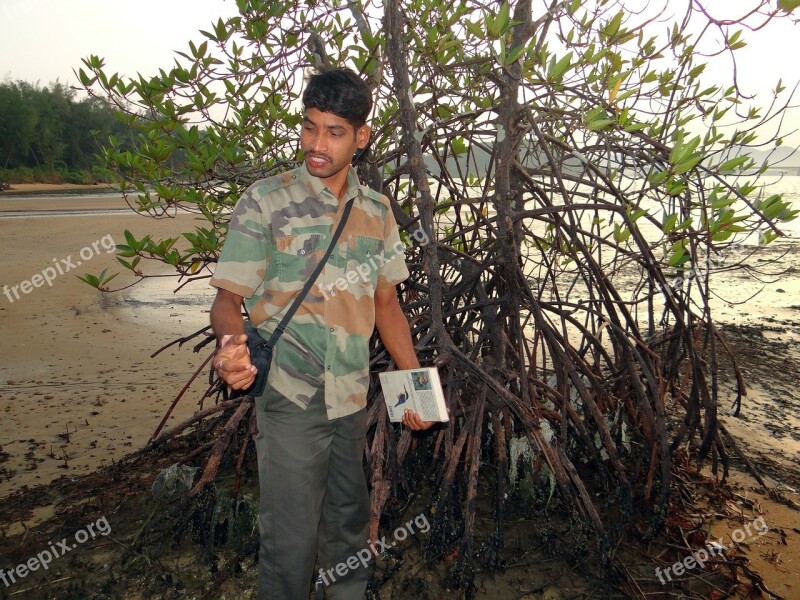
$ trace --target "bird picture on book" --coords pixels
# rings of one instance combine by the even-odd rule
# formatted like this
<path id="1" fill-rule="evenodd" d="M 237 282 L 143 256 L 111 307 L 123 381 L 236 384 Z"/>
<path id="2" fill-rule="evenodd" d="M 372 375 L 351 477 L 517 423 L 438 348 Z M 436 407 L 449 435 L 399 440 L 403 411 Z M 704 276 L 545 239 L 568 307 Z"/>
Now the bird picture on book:
<path id="1" fill-rule="evenodd" d="M 400 406 L 400 405 L 405 403 L 409 398 L 409 394 L 407 389 L 405 385 L 403 387 L 404 391 L 397 396 L 398 401 L 396 405 L 395 404 L 395 408 Z"/>

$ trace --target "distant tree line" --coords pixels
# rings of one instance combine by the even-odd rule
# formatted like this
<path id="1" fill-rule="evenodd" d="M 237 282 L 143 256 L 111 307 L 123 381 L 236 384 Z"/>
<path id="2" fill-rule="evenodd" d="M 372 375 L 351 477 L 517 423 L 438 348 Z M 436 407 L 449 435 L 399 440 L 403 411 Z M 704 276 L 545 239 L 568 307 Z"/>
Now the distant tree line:
<path id="1" fill-rule="evenodd" d="M 112 135 L 123 140 L 129 138 L 129 128 L 117 116 L 117 110 L 99 99 L 88 97 L 77 101 L 74 90 L 57 81 L 45 87 L 22 81 L 0 83 L 0 182 L 94 183 L 106 179 L 96 156 L 102 144 Z"/>

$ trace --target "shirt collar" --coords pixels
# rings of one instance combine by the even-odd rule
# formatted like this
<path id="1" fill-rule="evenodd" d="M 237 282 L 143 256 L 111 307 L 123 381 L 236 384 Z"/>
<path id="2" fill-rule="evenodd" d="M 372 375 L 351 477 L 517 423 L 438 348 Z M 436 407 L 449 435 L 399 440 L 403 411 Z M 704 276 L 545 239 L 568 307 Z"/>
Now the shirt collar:
<path id="1" fill-rule="evenodd" d="M 323 192 L 332 195 L 332 193 L 326 185 L 318 178 L 310 174 L 304 161 L 297 171 L 298 177 L 310 190 L 317 197 L 321 196 Z M 357 196 L 359 194 L 360 184 L 354 168 L 350 167 L 348 170 L 346 185 L 343 198 L 345 201 Z"/>

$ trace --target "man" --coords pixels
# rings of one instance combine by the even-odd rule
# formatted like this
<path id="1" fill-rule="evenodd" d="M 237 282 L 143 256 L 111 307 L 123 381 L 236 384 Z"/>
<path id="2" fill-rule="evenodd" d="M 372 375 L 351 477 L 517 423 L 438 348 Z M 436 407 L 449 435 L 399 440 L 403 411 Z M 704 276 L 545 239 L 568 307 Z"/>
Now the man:
<path id="1" fill-rule="evenodd" d="M 367 145 L 371 131 L 366 122 L 372 106 L 369 87 L 349 69 L 333 69 L 313 74 L 303 95 L 304 116 L 300 137 L 305 164 L 296 170 L 254 183 L 237 203 L 212 283 L 218 290 L 210 315 L 219 348 L 213 362 L 221 378 L 234 389 L 248 389 L 255 377 L 255 367 L 250 363 L 241 313 L 244 301 L 252 322 L 267 339 L 328 246 L 346 202 L 354 203 L 336 248 L 275 348 L 266 389 L 256 401 L 258 432 L 256 443 L 259 467 L 260 511 L 259 600 L 307 600 L 316 557 L 326 576 L 328 599 L 363 599 L 369 574 L 366 568 L 348 569 L 344 574 L 330 570 L 368 545 L 369 498 L 362 464 L 366 433 L 366 395 L 369 383 L 368 342 L 375 327 L 399 369 L 419 367 L 407 322 L 399 305 L 395 286 L 408 276 L 395 222 L 387 198 L 360 185 L 351 164 L 353 156 Z M 402 422 L 417 431 L 431 426 L 409 410 Z"/>

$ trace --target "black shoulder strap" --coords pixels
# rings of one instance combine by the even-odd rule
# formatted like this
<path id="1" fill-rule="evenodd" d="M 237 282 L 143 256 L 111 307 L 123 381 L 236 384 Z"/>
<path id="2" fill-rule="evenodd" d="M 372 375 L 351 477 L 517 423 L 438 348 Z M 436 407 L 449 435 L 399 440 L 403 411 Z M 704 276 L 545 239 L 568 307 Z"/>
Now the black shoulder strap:
<path id="1" fill-rule="evenodd" d="M 314 284 L 324 266 L 331 254 L 340 236 L 348 218 L 353 204 L 354 198 L 347 201 L 338 225 L 334 233 L 330 243 L 325 253 L 307 280 L 304 286 L 297 296 L 288 310 L 283 317 L 267 342 L 270 347 L 273 347 L 288 325 L 289 322 L 299 307 L 308 292 Z"/>

